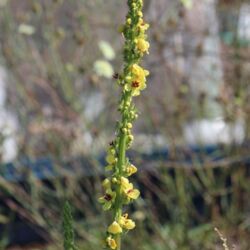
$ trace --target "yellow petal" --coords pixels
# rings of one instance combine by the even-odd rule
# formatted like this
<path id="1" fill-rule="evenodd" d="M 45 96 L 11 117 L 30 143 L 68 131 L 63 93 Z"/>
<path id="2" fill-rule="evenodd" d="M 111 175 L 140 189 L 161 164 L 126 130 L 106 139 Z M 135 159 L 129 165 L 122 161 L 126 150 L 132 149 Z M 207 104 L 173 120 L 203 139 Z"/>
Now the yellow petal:
<path id="1" fill-rule="evenodd" d="M 122 216 L 119 221 L 119 223 L 123 228 L 126 222 L 126 218 L 123 216 Z"/>
<path id="2" fill-rule="evenodd" d="M 106 240 L 106 241 L 108 245 L 111 249 L 116 249 L 117 248 L 117 244 L 115 240 L 111 237 L 108 237 Z"/>
<path id="3" fill-rule="evenodd" d="M 121 177 L 121 182 L 122 188 L 126 189 L 130 187 L 130 184 L 128 179 L 124 177 Z"/>
<path id="4" fill-rule="evenodd" d="M 115 221 L 108 227 L 108 232 L 114 234 L 118 234 L 122 233 L 122 229 L 120 225 Z"/>
<path id="5" fill-rule="evenodd" d="M 133 165 L 129 165 L 126 170 L 126 171 L 128 175 L 129 176 L 130 176 L 137 172 L 137 168 Z"/>
<path id="6" fill-rule="evenodd" d="M 119 221 L 119 223 L 122 227 L 123 228 L 127 229 L 128 230 L 133 230 L 131 229 L 135 228 L 135 222 L 133 220 L 129 219 L 128 218 L 128 214 L 124 214 L 123 217 L 122 215 Z"/>
<path id="7" fill-rule="evenodd" d="M 128 230 L 131 230 L 135 228 L 135 222 L 133 220 L 129 219 L 127 219 L 125 223 L 124 228 Z"/>
<path id="8" fill-rule="evenodd" d="M 133 199 L 137 199 L 139 197 L 140 193 L 141 192 L 137 189 L 130 189 L 132 190 L 128 190 L 127 193 L 126 193 L 129 198 Z"/>
<path id="9" fill-rule="evenodd" d="M 106 162 L 111 165 L 112 164 L 114 164 L 116 160 L 115 156 L 111 154 L 108 154 L 106 158 Z"/>
<path id="10" fill-rule="evenodd" d="M 140 94 L 140 90 L 136 89 L 132 92 L 132 96 L 139 96 Z"/>
<path id="11" fill-rule="evenodd" d="M 149 27 L 150 25 L 148 23 L 144 23 L 144 21 L 141 17 L 139 20 L 139 27 L 142 32 L 146 31 Z"/>
<path id="12" fill-rule="evenodd" d="M 149 42 L 148 42 L 145 40 L 141 38 L 140 37 L 137 41 L 137 47 L 140 51 L 144 53 L 144 52 L 148 52 L 148 50 L 150 46 Z"/>

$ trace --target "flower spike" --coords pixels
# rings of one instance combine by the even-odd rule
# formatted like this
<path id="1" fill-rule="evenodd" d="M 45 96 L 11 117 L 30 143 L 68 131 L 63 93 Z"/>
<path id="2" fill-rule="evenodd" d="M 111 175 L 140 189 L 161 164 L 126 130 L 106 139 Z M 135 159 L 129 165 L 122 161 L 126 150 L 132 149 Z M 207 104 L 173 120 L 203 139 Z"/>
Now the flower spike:
<path id="1" fill-rule="evenodd" d="M 134 139 L 132 134 L 133 122 L 138 116 L 135 106 L 133 103 L 133 98 L 140 95 L 147 86 L 146 82 L 149 71 L 143 68 L 140 64 L 143 55 L 149 53 L 150 44 L 147 40 L 146 30 L 150 27 L 143 19 L 143 0 L 128 0 L 127 3 L 129 8 L 124 25 L 119 30 L 122 34 L 125 40 L 124 49 L 124 63 L 123 72 L 114 74 L 114 78 L 122 89 L 122 94 L 118 110 L 121 114 L 121 119 L 118 125 L 116 137 L 109 146 L 106 158 L 107 165 L 105 169 L 110 172 L 110 178 L 104 180 L 103 185 L 104 191 L 104 195 L 98 199 L 103 206 L 103 210 L 111 210 L 113 213 L 113 223 L 108 227 L 107 232 L 106 245 L 108 249 L 112 249 L 121 250 L 121 236 L 127 231 L 135 228 L 135 222 L 129 218 L 127 213 L 123 214 L 123 206 L 139 198 L 140 192 L 127 178 L 137 172 L 137 168 L 131 163 L 125 153 L 130 147 Z"/>

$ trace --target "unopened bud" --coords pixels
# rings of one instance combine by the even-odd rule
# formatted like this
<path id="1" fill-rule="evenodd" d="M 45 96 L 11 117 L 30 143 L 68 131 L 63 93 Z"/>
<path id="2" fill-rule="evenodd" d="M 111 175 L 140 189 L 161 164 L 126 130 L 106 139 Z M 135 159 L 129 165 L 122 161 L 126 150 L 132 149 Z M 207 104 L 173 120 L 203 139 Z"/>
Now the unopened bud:
<path id="1" fill-rule="evenodd" d="M 134 136 L 130 134 L 128 137 L 128 138 L 131 142 L 132 140 L 133 142 Z"/>
<path id="2" fill-rule="evenodd" d="M 122 131 L 125 135 L 128 131 L 127 128 L 122 128 Z"/>
<path id="3" fill-rule="evenodd" d="M 127 126 L 128 129 L 131 129 L 132 127 L 132 123 L 128 123 Z"/>

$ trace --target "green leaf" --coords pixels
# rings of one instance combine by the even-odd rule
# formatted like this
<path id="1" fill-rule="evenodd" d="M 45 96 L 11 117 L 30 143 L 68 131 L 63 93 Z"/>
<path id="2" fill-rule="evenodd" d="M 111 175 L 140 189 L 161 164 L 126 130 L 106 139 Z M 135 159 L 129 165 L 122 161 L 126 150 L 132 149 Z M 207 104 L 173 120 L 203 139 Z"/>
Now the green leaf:
<path id="1" fill-rule="evenodd" d="M 63 223 L 64 241 L 64 250 L 79 250 L 75 245 L 74 238 L 73 221 L 70 204 L 66 201 L 64 205 L 63 214 Z"/>

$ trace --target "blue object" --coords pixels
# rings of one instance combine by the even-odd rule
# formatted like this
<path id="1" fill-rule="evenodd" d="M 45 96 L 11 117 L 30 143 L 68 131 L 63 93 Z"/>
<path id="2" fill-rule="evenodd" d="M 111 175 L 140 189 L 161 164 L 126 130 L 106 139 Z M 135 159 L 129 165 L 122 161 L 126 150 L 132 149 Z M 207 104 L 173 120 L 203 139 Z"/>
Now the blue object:
<path id="1" fill-rule="evenodd" d="M 34 160 L 28 158 L 24 158 L 15 163 L 9 163 L 4 165 L 0 165 L 0 175 L 7 180 L 17 182 L 26 180 L 31 173 L 36 178 L 43 180 L 47 180 L 56 177 L 62 176 L 66 173 L 71 175 L 78 174 L 85 176 L 92 176 L 103 173 L 105 164 L 105 152 L 96 159 L 93 159 L 82 156 L 70 159 L 66 162 L 59 164 L 50 157 L 45 157 Z M 138 158 L 143 162 L 163 161 L 169 164 L 174 163 L 185 164 L 186 167 L 191 166 L 195 163 L 202 165 L 203 162 L 211 162 L 220 164 L 226 156 L 225 149 L 224 149 L 217 145 L 208 145 L 203 147 L 194 145 L 183 148 L 175 148 L 174 153 L 167 148 L 165 148 L 148 153 L 139 153 L 135 151 L 130 151 L 128 154 L 130 158 L 134 161 Z M 239 160 L 243 163 L 250 164 L 250 155 L 249 157 L 242 158 Z M 58 171 L 57 165 L 60 165 L 60 171 Z M 96 167 L 98 164 L 100 168 Z"/>

